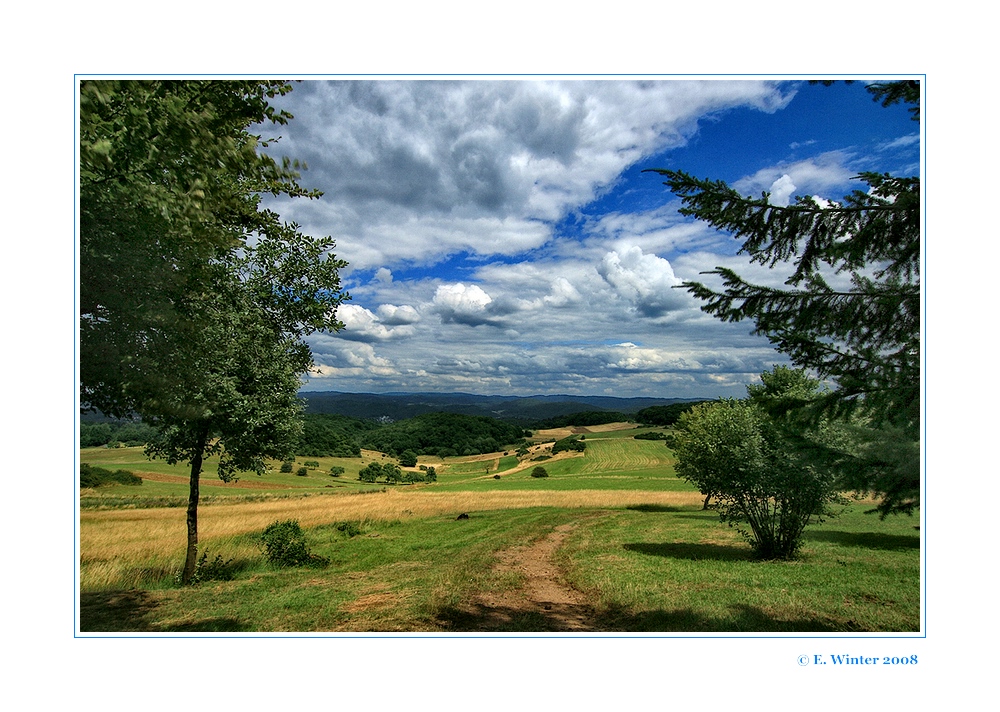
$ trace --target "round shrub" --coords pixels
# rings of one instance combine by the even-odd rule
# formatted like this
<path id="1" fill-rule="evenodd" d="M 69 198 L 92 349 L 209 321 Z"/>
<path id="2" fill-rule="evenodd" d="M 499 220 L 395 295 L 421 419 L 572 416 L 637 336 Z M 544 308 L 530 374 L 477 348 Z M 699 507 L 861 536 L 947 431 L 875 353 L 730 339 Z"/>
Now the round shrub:
<path id="1" fill-rule="evenodd" d="M 261 535 L 267 561 L 278 566 L 298 566 L 309 562 L 311 558 L 303 533 L 297 520 L 274 521 Z"/>
<path id="2" fill-rule="evenodd" d="M 547 472 L 544 467 L 538 466 L 533 469 L 531 473 L 531 477 L 536 478 L 544 478 L 549 476 Z"/>
<path id="3" fill-rule="evenodd" d="M 308 468 L 303 466 L 297 469 L 296 474 L 298 476 L 303 477 L 308 475 Z"/>

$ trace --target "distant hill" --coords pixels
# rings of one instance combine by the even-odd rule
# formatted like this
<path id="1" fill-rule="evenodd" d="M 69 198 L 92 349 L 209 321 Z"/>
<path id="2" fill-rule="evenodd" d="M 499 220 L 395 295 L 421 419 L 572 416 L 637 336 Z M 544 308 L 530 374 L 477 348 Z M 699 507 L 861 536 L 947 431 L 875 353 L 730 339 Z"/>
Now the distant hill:
<path id="1" fill-rule="evenodd" d="M 400 393 L 378 394 L 327 392 L 301 392 L 299 396 L 306 400 L 306 412 L 344 415 L 352 417 L 398 421 L 433 412 L 445 412 L 489 417 L 528 424 L 581 412 L 596 411 L 614 411 L 632 415 L 645 408 L 693 401 L 698 399 L 666 398 L 622 398 L 603 396 L 540 395 L 527 397 L 509 396 L 484 396 L 461 393 L 448 394 L 430 393 Z"/>

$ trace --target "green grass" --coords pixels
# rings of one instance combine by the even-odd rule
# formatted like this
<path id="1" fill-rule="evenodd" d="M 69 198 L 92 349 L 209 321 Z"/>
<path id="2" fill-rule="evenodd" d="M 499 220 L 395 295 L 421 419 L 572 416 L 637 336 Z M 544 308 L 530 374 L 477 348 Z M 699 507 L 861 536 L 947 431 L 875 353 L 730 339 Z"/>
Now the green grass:
<path id="1" fill-rule="evenodd" d="M 477 593 L 518 586 L 517 578 L 501 578 L 490 569 L 494 552 L 536 539 L 565 522 L 579 525 L 558 556 L 569 580 L 586 595 L 600 615 L 602 630 L 648 632 L 786 632 L 916 631 L 919 627 L 919 537 L 908 518 L 881 522 L 856 507 L 822 525 L 810 527 L 800 559 L 790 562 L 754 562 L 749 547 L 712 513 L 641 506 L 623 510 L 572 510 L 545 508 L 475 513 L 464 522 L 447 517 L 356 524 L 361 533 L 350 538 L 334 524 L 306 530 L 311 551 L 330 560 L 326 568 L 274 568 L 259 557 L 235 562 L 236 580 L 204 582 L 185 589 L 173 588 L 167 580 L 141 591 L 84 593 L 80 618 L 84 631 L 427 631 L 476 630 L 476 621 L 457 612 Z"/>
<path id="2" fill-rule="evenodd" d="M 467 521 L 443 515 L 354 523 L 355 537 L 333 524 L 305 530 L 312 552 L 329 560 L 325 567 L 275 568 L 266 562 L 253 535 L 213 540 L 207 551 L 210 561 L 218 551 L 232 552 L 231 581 L 205 581 L 188 588 L 177 588 L 169 563 L 156 562 L 129 591 L 84 591 L 81 595 L 82 631 L 433 631 L 494 630 L 468 612 L 468 601 L 519 587 L 519 575 L 493 569 L 496 552 L 544 537 L 562 523 L 576 525 L 555 558 L 563 575 L 585 598 L 605 631 L 769 633 L 812 632 L 906 632 L 920 630 L 920 541 L 916 518 L 895 517 L 882 521 L 855 504 L 833 519 L 808 527 L 799 558 L 788 562 L 758 562 L 738 532 L 719 523 L 715 512 L 643 504 L 630 508 L 565 509 L 550 507 L 474 512 Z M 397 487 L 415 492 L 567 491 L 571 490 L 692 491 L 674 472 L 672 454 L 660 441 L 634 441 L 635 430 L 588 434 L 584 455 L 539 462 L 551 475 L 545 479 L 530 478 L 531 469 L 510 473 L 518 463 L 513 454 L 490 460 L 420 458 L 421 463 L 438 468 L 438 484 Z M 318 460 L 322 466 L 305 477 L 274 472 L 244 478 L 258 489 L 226 488 L 216 481 L 212 462 L 203 480 L 202 505 L 377 490 L 387 486 L 358 483 L 357 471 L 372 459 L 304 458 Z M 178 482 L 145 481 L 141 487 L 104 487 L 82 493 L 81 508 L 134 508 L 140 524 L 144 507 L 185 506 L 187 467 L 146 460 L 141 448 L 81 450 L 81 460 L 98 466 L 177 476 Z M 509 623 L 509 631 L 551 630 L 543 613 L 526 613 Z M 331 464 L 346 467 L 339 479 L 327 475 Z M 176 570 L 184 554 L 178 550 Z"/>
<path id="3" fill-rule="evenodd" d="M 349 537 L 333 525 L 312 528 L 306 532 L 311 552 L 330 560 L 326 568 L 275 568 L 258 559 L 234 562 L 239 577 L 232 581 L 208 581 L 186 588 L 151 587 L 141 591 L 84 592 L 81 603 L 81 629 L 87 631 L 319 631 L 342 630 L 385 631 L 427 631 L 451 629 L 450 612 L 475 591 L 502 585 L 490 576 L 493 551 L 542 535 L 553 522 L 571 521 L 576 511 L 554 512 L 549 508 L 476 514 L 468 520 L 440 517 L 393 522 L 359 524 L 362 533 Z"/>
<path id="4" fill-rule="evenodd" d="M 605 614 L 609 627 L 635 631 L 816 632 L 851 631 L 917 631 L 920 625 L 919 534 L 913 528 L 915 520 L 904 517 L 883 521 L 862 512 L 866 507 L 852 506 L 836 518 L 808 527 L 800 557 L 791 562 L 760 562 L 753 559 L 751 549 L 736 532 L 720 524 L 715 513 L 698 511 L 663 511 L 639 508 L 611 513 L 573 539 L 562 553 L 576 586 L 594 595 Z"/>

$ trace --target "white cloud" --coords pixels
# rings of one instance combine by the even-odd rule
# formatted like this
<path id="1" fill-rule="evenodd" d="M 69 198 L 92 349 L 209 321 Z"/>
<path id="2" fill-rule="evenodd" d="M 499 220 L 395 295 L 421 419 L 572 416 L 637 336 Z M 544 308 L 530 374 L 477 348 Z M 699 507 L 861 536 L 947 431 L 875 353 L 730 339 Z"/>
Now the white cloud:
<path id="1" fill-rule="evenodd" d="M 413 307 L 397 307 L 390 305 L 381 305 L 378 316 L 366 308 L 352 304 L 345 304 L 338 309 L 338 317 L 346 327 L 340 334 L 342 338 L 359 341 L 383 341 L 412 335 L 414 331 L 410 325 L 419 320 L 419 315 Z"/>
<path id="2" fill-rule="evenodd" d="M 367 378 L 375 376 L 383 378 L 397 376 L 398 371 L 390 360 L 378 355 L 370 344 L 346 342 L 328 338 L 324 339 L 312 339 L 315 366 L 309 375 L 310 380 L 317 379 L 344 379 Z"/>
<path id="3" fill-rule="evenodd" d="M 667 260 L 652 254 L 645 254 L 641 248 L 634 246 L 618 251 L 607 252 L 598 270 L 600 274 L 614 289 L 620 297 L 632 303 L 644 317 L 660 317 L 671 311 L 684 308 L 689 302 L 681 291 L 672 288 L 682 283 L 677 279 L 670 264 Z"/>
<path id="4" fill-rule="evenodd" d="M 790 203 L 790 198 L 796 189 L 795 185 L 791 178 L 786 174 L 783 175 L 772 183 L 770 190 L 770 203 L 776 206 L 786 206 Z"/>
<path id="5" fill-rule="evenodd" d="M 785 205 L 789 196 L 796 190 L 803 195 L 824 192 L 841 187 L 856 175 L 856 171 L 847 166 L 853 155 L 840 151 L 830 151 L 818 156 L 796 162 L 761 168 L 753 174 L 733 183 L 733 188 L 742 193 L 755 198 L 759 197 L 762 191 L 775 189 L 783 195 L 786 202 L 780 204 L 778 195 L 772 196 L 772 203 L 776 205 Z"/>
<path id="6" fill-rule="evenodd" d="M 457 323 L 472 326 L 496 323 L 487 310 L 487 306 L 493 302 L 492 298 L 477 285 L 466 286 L 462 283 L 441 285 L 437 288 L 433 301 L 433 307 L 445 323 Z"/>
<path id="7" fill-rule="evenodd" d="M 551 239 L 551 224 L 607 189 L 628 165 L 659 150 L 684 144 L 705 115 L 742 104 L 770 113 L 786 105 L 793 95 L 769 81 L 524 81 L 305 81 L 278 101 L 295 115 L 274 151 L 304 160 L 310 166 L 301 183 L 325 191 L 321 201 L 282 201 L 278 211 L 313 234 L 332 234 L 338 241 L 337 254 L 355 269 L 389 268 L 398 263 L 432 264 L 456 253 L 511 256 L 537 248 Z"/>
<path id="8" fill-rule="evenodd" d="M 408 305 L 398 306 L 390 304 L 381 304 L 377 310 L 379 318 L 384 324 L 393 325 L 404 325 L 417 323 L 421 319 L 420 315 L 414 307 Z"/>

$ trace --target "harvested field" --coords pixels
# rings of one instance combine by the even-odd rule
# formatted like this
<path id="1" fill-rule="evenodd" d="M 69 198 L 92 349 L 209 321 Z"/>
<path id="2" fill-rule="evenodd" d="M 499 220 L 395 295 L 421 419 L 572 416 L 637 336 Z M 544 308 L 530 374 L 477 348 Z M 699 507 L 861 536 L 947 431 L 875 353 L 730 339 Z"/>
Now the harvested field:
<path id="1" fill-rule="evenodd" d="M 202 543 L 221 537 L 228 537 L 260 531 L 275 520 L 297 519 L 304 528 L 342 521 L 369 520 L 393 520 L 411 517 L 430 517 L 465 512 L 542 507 L 624 507 L 638 505 L 658 505 L 681 506 L 701 504 L 701 496 L 696 492 L 665 492 L 582 490 L 573 491 L 432 492 L 413 489 L 406 491 L 391 490 L 360 495 L 332 495 L 273 500 L 262 502 L 204 506 L 199 510 L 200 538 Z M 184 509 L 169 509 L 82 511 L 80 519 L 81 549 L 91 561 L 119 558 L 138 560 L 184 549 L 186 538 Z"/>

